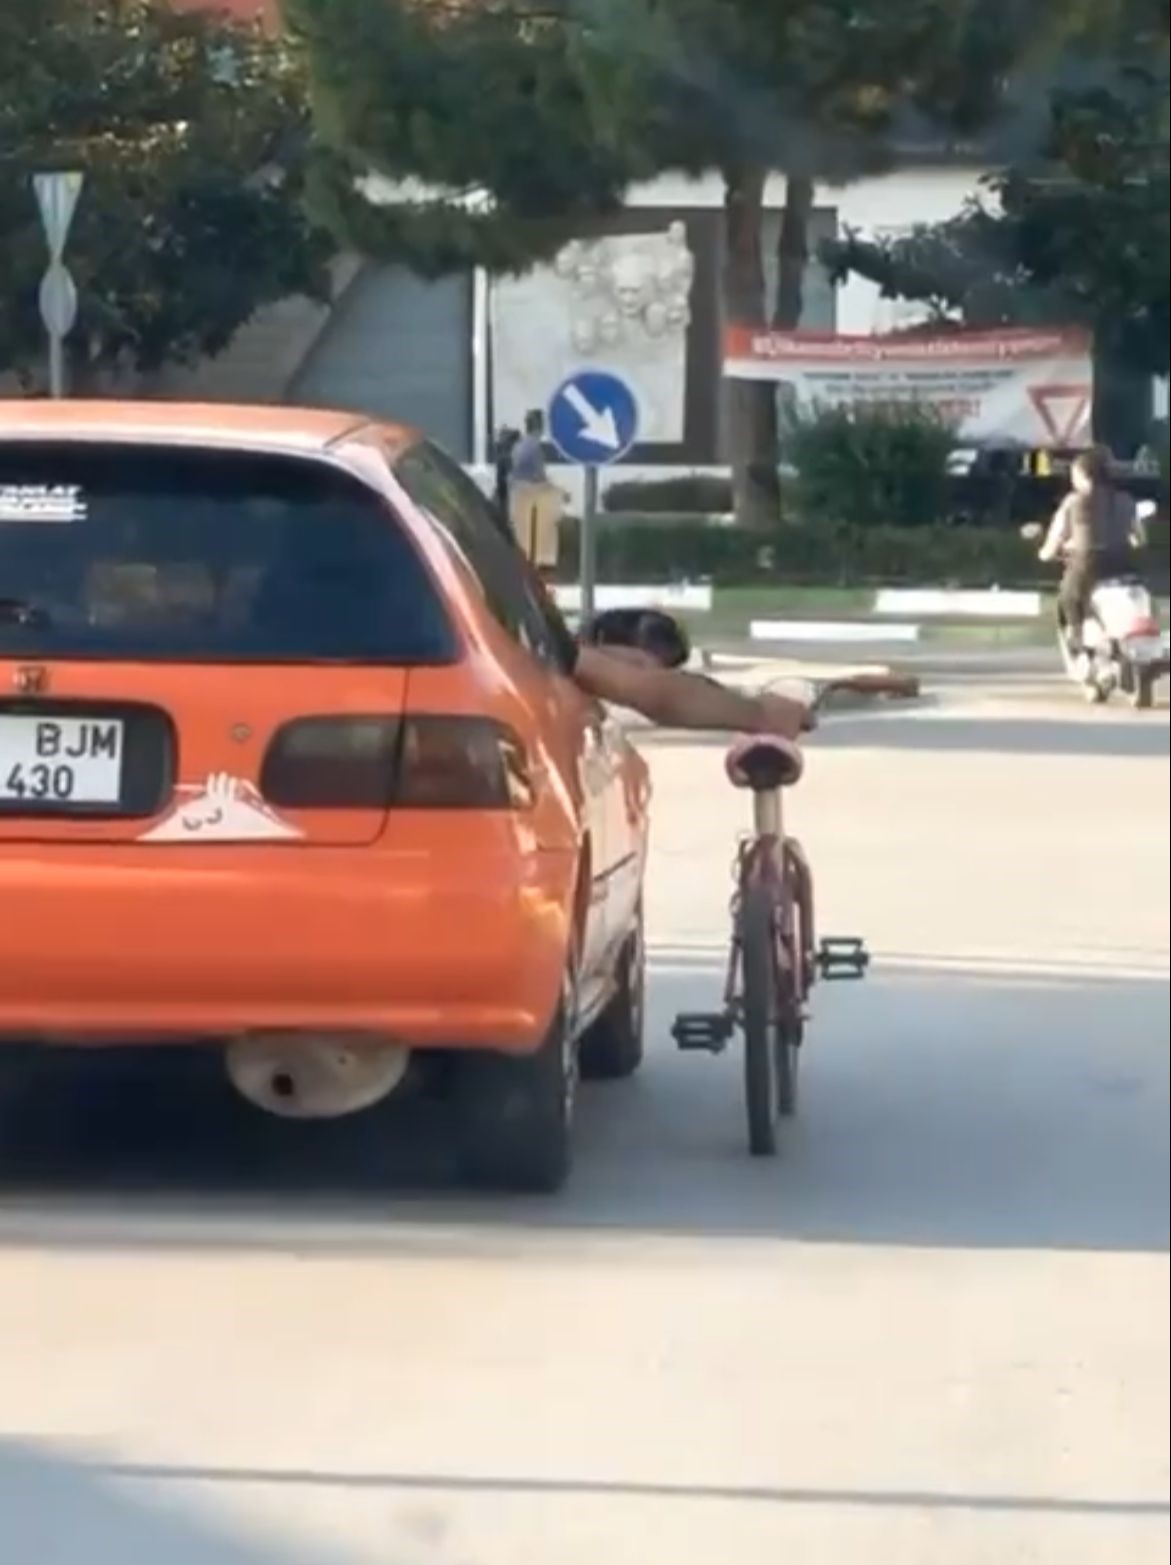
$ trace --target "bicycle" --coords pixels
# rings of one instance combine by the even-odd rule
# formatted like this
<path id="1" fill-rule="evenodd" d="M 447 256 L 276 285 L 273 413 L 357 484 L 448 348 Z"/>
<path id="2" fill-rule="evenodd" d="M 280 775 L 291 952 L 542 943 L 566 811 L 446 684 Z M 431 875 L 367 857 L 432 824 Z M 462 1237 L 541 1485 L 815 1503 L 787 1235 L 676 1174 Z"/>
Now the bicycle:
<path id="1" fill-rule="evenodd" d="M 798 783 L 805 761 L 797 745 L 778 737 L 753 735 L 739 741 L 726 753 L 726 770 L 733 785 L 753 792 L 753 832 L 740 843 L 734 870 L 737 889 L 732 902 L 732 935 L 722 1009 L 714 1013 L 683 1013 L 676 1018 L 672 1034 L 680 1050 L 722 1054 L 738 1027 L 744 1034 L 744 1066 L 749 1148 L 753 1156 L 774 1156 L 778 1148 L 778 1122 L 796 1113 L 798 1066 L 812 990 L 817 981 L 864 979 L 871 959 L 862 939 L 816 939 L 812 871 L 799 842 L 785 832 L 782 792 Z M 858 673 L 818 682 L 810 706 L 810 728 L 832 695 L 845 692 L 904 698 L 918 693 L 917 679 L 885 673 Z"/>

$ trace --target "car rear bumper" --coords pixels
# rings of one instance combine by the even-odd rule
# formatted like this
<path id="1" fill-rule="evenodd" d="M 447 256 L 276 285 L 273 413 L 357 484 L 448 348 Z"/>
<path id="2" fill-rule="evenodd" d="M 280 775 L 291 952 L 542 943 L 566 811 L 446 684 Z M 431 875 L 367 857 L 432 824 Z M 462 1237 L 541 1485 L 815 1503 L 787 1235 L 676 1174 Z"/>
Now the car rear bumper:
<path id="1" fill-rule="evenodd" d="M 343 1030 L 387 1036 L 412 1048 L 481 1047 L 526 1052 L 538 1046 L 560 994 L 575 880 L 572 855 L 544 851 L 453 866 L 451 855 L 318 849 L 185 849 L 6 847 L 0 855 L 0 1037 L 87 1042 L 194 1040 L 265 1029 Z"/>

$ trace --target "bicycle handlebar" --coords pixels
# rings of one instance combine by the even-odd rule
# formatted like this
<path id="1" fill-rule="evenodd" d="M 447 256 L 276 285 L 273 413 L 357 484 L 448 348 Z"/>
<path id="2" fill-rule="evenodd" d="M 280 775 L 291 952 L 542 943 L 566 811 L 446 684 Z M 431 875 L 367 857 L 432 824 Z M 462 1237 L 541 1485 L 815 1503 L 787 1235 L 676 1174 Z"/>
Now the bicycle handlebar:
<path id="1" fill-rule="evenodd" d="M 816 692 L 810 704 L 810 712 L 816 715 L 833 695 L 846 692 L 860 694 L 905 698 L 913 698 L 920 693 L 920 680 L 914 675 L 898 674 L 888 671 L 863 671 L 825 680 L 814 681 Z"/>
<path id="2" fill-rule="evenodd" d="M 806 733 L 815 730 L 819 713 L 834 695 L 848 692 L 857 694 L 901 698 L 914 698 L 920 694 L 920 682 L 917 676 L 897 673 L 887 670 L 859 671 L 827 679 L 809 680 L 802 681 L 814 691 L 807 704 L 808 715 L 805 727 Z"/>

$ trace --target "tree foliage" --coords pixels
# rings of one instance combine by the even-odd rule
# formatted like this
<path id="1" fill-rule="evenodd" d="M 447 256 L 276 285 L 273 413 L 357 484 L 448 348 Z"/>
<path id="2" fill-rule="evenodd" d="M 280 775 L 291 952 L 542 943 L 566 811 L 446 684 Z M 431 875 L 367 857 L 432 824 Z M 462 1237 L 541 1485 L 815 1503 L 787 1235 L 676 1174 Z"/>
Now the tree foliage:
<path id="1" fill-rule="evenodd" d="M 34 172 L 76 168 L 87 176 L 66 255 L 80 295 L 79 323 L 70 346 L 83 381 L 126 370 L 147 371 L 221 351 L 259 306 L 296 293 L 325 296 L 330 243 L 305 219 L 300 188 L 309 120 L 299 62 L 287 48 L 256 30 L 200 14 L 178 14 L 145 0 L 6 0 L 0 11 L 0 366 L 28 376 L 44 354 L 35 292 L 47 258 L 30 183 Z"/>
<path id="2" fill-rule="evenodd" d="M 948 223 L 918 229 L 904 238 L 880 243 L 857 235 L 829 248 L 829 258 L 840 275 L 852 270 L 876 282 L 886 296 L 922 301 L 939 317 L 979 325 L 1074 321 L 1093 328 L 1101 354 L 1138 372 L 1168 373 L 1169 306 L 1168 13 L 1167 0 L 1102 0 L 1082 9 L 1075 50 L 1066 55 L 1064 77 L 1050 91 L 1045 138 L 988 177 L 988 196 Z M 1109 52 L 1090 55 L 1090 45 Z"/>
<path id="3" fill-rule="evenodd" d="M 436 0 L 287 0 L 286 16 L 309 61 L 313 104 L 321 143 L 311 183 L 313 209 L 359 251 L 406 263 L 428 277 L 480 264 L 496 271 L 523 270 L 550 254 L 585 222 L 617 210 L 630 180 L 653 171 L 627 121 L 611 111 L 618 95 L 606 99 L 586 60 L 592 35 L 559 0 L 506 0 L 459 4 Z M 370 172 L 398 184 L 394 203 L 369 201 L 364 182 Z"/>
<path id="4" fill-rule="evenodd" d="M 331 220 L 361 245 L 432 274 L 476 263 L 517 270 L 543 258 L 585 220 L 615 211 L 631 182 L 665 171 L 774 171 L 833 184 L 888 166 L 899 134 L 941 122 L 958 131 L 986 121 L 1001 77 L 1025 47 L 1041 0 L 479 0 L 286 0 L 286 17 L 307 53 L 317 124 L 324 144 L 315 190 Z M 369 169 L 403 185 L 394 209 L 364 201 L 360 182 Z"/>
<path id="5" fill-rule="evenodd" d="M 355 246 L 432 274 L 476 263 L 497 270 L 521 270 L 552 253 L 568 235 L 616 210 L 631 182 L 667 171 L 721 172 L 725 181 L 724 311 L 728 316 L 793 325 L 799 320 L 815 185 L 844 183 L 891 165 L 900 140 L 931 126 L 969 133 L 999 112 L 1011 76 L 1045 38 L 1060 0 L 480 0 L 287 0 L 287 13 L 307 52 L 318 124 L 325 142 L 314 181 L 315 209 Z M 772 387 L 731 383 L 727 391 L 739 515 L 763 520 L 775 505 L 778 424 Z M 765 299 L 762 196 L 769 172 L 789 175 L 776 298 Z M 359 183 L 369 169 L 398 184 L 398 201 L 379 205 L 366 200 Z"/>

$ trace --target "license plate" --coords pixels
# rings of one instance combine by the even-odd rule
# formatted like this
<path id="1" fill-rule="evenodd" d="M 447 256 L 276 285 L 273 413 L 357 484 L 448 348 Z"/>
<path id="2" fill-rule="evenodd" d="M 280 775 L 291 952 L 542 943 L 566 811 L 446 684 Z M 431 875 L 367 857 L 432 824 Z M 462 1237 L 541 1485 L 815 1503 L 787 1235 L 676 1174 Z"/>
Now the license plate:
<path id="1" fill-rule="evenodd" d="M 0 803 L 48 807 L 115 805 L 121 801 L 124 742 L 124 723 L 118 719 L 0 714 Z"/>

